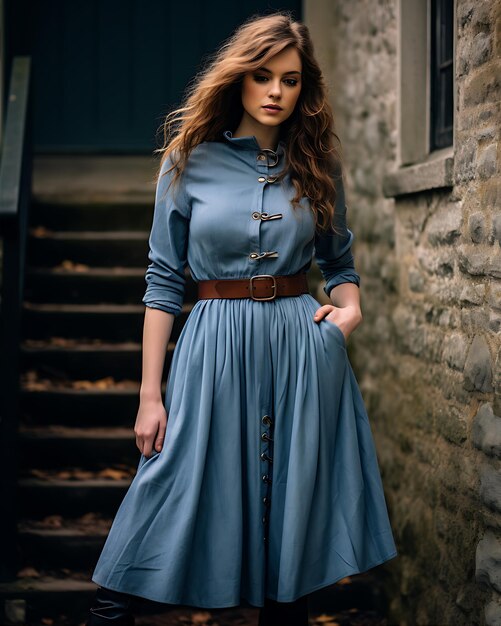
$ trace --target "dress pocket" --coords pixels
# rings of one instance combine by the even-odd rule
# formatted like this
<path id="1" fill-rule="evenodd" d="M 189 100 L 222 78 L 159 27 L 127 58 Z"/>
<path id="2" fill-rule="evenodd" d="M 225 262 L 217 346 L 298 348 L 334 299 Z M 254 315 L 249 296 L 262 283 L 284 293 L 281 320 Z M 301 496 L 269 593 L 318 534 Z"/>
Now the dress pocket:
<path id="1" fill-rule="evenodd" d="M 340 328 L 337 324 L 331 321 L 326 318 L 323 318 L 324 325 L 329 329 L 329 332 L 332 332 L 336 337 L 337 335 L 338 340 L 342 345 L 342 346 L 346 348 L 346 340 L 344 334 Z"/>
<path id="2" fill-rule="evenodd" d="M 143 466 L 157 458 L 160 454 L 161 451 L 158 451 L 154 449 L 152 450 L 152 454 L 150 457 L 146 457 L 144 454 L 140 453 L 140 457 L 136 471 L 137 471 L 143 467 Z"/>

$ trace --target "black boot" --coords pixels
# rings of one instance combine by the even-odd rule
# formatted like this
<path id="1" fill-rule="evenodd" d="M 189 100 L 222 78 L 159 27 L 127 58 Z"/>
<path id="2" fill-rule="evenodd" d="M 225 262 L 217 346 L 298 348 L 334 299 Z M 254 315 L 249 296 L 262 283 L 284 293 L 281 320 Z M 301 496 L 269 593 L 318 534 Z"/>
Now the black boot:
<path id="1" fill-rule="evenodd" d="M 95 596 L 94 601 L 90 610 L 90 614 L 85 626 L 135 626 L 135 619 L 131 608 L 132 598 L 129 594 L 119 592 L 103 587 L 98 587 Z"/>
<path id="2" fill-rule="evenodd" d="M 308 626 L 309 622 L 309 616 L 308 595 L 305 595 L 292 602 L 278 602 L 265 596 L 264 606 L 260 609 L 259 616 L 258 626 Z"/>

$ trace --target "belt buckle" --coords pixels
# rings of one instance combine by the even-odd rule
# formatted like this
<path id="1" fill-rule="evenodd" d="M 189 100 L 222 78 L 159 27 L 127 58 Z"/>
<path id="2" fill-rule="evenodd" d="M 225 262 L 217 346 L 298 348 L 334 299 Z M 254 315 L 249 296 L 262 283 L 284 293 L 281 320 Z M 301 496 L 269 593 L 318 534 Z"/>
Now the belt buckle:
<path id="1" fill-rule="evenodd" d="M 274 275 L 266 274 L 262 274 L 260 275 L 256 275 L 251 277 L 249 281 L 249 285 L 250 295 L 253 300 L 260 301 L 266 301 L 275 299 L 277 290 L 276 287 L 276 279 Z M 266 278 L 270 278 L 274 281 L 272 286 L 273 292 L 272 296 L 268 297 L 258 297 L 254 296 L 253 291 L 253 280 L 258 279 L 263 279 Z"/>

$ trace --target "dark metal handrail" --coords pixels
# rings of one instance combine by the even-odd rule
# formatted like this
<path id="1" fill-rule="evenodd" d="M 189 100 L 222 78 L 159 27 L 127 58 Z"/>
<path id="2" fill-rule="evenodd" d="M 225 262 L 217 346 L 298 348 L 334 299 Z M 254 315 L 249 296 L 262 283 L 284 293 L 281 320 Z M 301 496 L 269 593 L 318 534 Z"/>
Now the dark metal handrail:
<path id="1" fill-rule="evenodd" d="M 18 463 L 19 365 L 22 305 L 24 294 L 24 281 L 29 209 L 31 197 L 32 155 L 31 128 L 32 114 L 30 79 L 31 73 L 31 58 L 27 56 L 16 56 L 13 60 L 2 144 L 0 167 L 0 236 L 3 248 L 1 278 L 0 322 L 0 553 L 0 581 L 7 581 L 15 578 L 18 564 L 17 541 L 18 498 L 17 493 Z"/>

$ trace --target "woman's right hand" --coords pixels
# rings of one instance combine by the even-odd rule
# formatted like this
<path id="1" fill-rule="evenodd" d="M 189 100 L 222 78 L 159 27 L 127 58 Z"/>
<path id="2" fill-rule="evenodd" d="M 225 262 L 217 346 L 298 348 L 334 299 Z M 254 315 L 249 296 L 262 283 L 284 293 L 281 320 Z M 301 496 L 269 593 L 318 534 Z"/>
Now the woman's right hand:
<path id="1" fill-rule="evenodd" d="M 136 437 L 136 444 L 143 455 L 148 458 L 152 455 L 153 447 L 158 453 L 162 449 L 165 437 L 167 421 L 167 413 L 161 397 L 157 399 L 141 399 L 134 429 Z"/>

